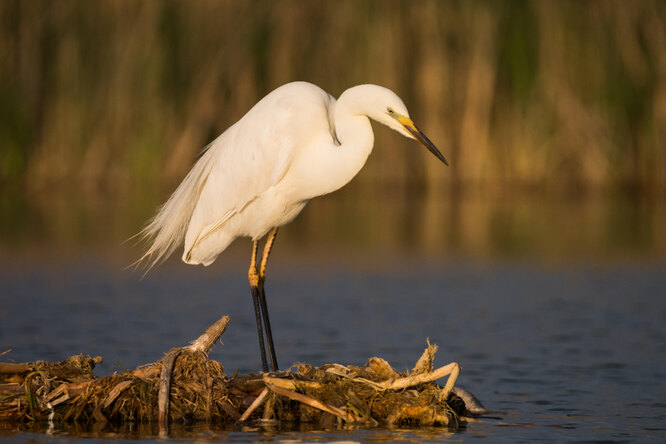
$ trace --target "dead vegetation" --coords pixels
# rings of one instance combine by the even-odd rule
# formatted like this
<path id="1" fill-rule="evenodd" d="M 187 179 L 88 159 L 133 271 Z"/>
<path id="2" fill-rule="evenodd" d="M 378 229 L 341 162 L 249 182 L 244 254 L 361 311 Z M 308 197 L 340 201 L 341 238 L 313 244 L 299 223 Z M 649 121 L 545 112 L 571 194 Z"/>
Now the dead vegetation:
<path id="1" fill-rule="evenodd" d="M 198 339 L 189 346 L 172 349 L 160 361 L 142 366 L 134 370 L 99 378 L 91 371 L 102 359 L 79 355 L 58 363 L 39 361 L 31 363 L 0 363 L 0 423 L 55 422 L 90 424 L 121 423 L 158 423 L 162 431 L 170 424 L 202 422 L 229 425 L 247 421 L 312 423 L 324 426 L 337 424 L 432 426 L 457 426 L 468 416 L 483 412 L 483 406 L 469 393 L 454 386 L 459 373 L 459 366 L 455 362 L 434 370 L 433 361 L 438 346 L 430 344 L 409 373 L 396 372 L 383 358 L 371 358 L 364 367 L 329 364 L 318 367 L 302 363 L 280 372 L 262 374 L 256 373 L 228 376 L 219 362 L 209 359 L 208 351 L 227 328 L 229 318 L 225 316 L 215 323 Z M 443 387 L 434 382 L 447 376 Z"/>

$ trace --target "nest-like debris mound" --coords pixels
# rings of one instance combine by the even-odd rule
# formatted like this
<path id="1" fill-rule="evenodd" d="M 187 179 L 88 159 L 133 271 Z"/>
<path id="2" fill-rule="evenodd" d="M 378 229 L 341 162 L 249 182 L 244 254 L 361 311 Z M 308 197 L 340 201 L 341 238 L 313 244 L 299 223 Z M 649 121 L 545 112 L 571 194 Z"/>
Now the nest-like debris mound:
<path id="1" fill-rule="evenodd" d="M 306 364 L 297 364 L 282 372 L 227 376 L 220 362 L 209 359 L 208 351 L 226 329 L 230 318 L 225 316 L 210 327 L 202 336 L 187 347 L 172 349 L 160 361 L 107 377 L 97 378 L 91 370 L 102 359 L 79 355 L 58 363 L 40 361 L 20 364 L 0 363 L 0 422 L 21 423 L 39 421 L 91 424 L 95 423 L 156 422 L 165 428 L 170 423 L 191 423 L 200 421 L 228 425 L 246 421 L 295 421 L 325 425 L 349 423 L 370 425 L 457 426 L 465 417 L 484 412 L 484 408 L 469 392 L 454 386 L 460 368 L 455 362 L 433 370 L 433 359 L 438 347 L 430 343 L 410 373 L 397 372 L 382 358 L 371 358 L 365 367 L 347 366 L 332 364 L 316 367 Z M 434 381 L 449 376 L 444 387 Z"/>

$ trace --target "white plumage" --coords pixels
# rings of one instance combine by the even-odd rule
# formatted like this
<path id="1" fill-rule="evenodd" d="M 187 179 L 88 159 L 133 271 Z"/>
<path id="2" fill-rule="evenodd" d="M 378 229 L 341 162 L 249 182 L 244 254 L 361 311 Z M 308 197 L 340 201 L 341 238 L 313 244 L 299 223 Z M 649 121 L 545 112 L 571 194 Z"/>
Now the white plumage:
<path id="1" fill-rule="evenodd" d="M 304 82 L 293 82 L 276 89 L 261 100 L 242 118 L 211 143 L 178 188 L 142 233 L 154 241 L 142 259 L 147 259 L 151 266 L 168 256 L 184 240 L 183 260 L 187 263 L 209 265 L 235 238 L 245 236 L 258 240 L 272 228 L 281 226 L 293 220 L 311 198 L 335 191 L 350 181 L 364 164 L 373 147 L 374 138 L 368 116 L 407 136 L 415 138 L 404 122 L 410 122 L 408 112 L 402 100 L 388 89 L 373 85 L 363 85 L 351 88 L 344 92 L 338 101 L 317 86 Z M 389 115 L 388 110 L 393 110 L 397 116 Z"/>

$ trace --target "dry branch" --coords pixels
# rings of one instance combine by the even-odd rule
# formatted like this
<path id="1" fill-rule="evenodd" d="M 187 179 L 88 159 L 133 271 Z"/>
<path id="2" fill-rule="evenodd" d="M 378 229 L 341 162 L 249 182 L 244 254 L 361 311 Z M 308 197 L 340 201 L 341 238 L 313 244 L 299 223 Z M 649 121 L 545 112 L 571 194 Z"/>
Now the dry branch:
<path id="1" fill-rule="evenodd" d="M 218 340 L 226 330 L 230 319 L 227 315 L 223 317 L 210 326 L 199 338 L 192 342 L 188 349 L 191 351 L 199 351 L 207 353 Z"/>
<path id="2" fill-rule="evenodd" d="M 7 374 L 19 374 L 28 372 L 34 369 L 34 363 L 0 363 L 0 373 Z"/>
<path id="3" fill-rule="evenodd" d="M 171 375 L 173 367 L 178 356 L 181 353 L 182 349 L 174 349 L 168 352 L 163 361 L 159 384 L 158 401 L 159 423 L 163 425 L 168 423 L 170 402 Z"/>
<path id="4" fill-rule="evenodd" d="M 261 393 L 252 403 L 239 419 L 238 421 L 241 422 L 247 421 L 254 411 L 260 406 L 264 403 L 269 394 L 269 390 L 265 388 Z"/>
<path id="5" fill-rule="evenodd" d="M 358 419 L 350 415 L 338 408 L 324 403 L 311 397 L 273 385 L 268 384 L 267 388 L 271 391 L 277 394 L 310 406 L 320 410 L 334 415 L 345 421 L 354 422 Z"/>
<path id="6" fill-rule="evenodd" d="M 459 373 L 459 365 L 454 362 L 440 368 L 432 372 L 413 375 L 394 380 L 387 381 L 381 384 L 385 389 L 394 390 L 398 390 L 437 380 L 447 375 L 451 375 L 448 380 L 445 388 L 450 391 L 458 377 Z"/>

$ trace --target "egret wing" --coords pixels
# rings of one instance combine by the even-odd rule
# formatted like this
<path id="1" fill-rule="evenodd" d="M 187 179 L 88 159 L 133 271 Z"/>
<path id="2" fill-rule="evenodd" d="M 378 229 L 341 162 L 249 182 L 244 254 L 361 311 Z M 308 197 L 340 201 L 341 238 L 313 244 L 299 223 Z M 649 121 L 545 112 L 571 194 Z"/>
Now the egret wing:
<path id="1" fill-rule="evenodd" d="M 292 90 L 283 87 L 266 96 L 239 121 L 213 142 L 209 149 L 212 153 L 213 159 L 210 171 L 203 186 L 191 218 L 185 240 L 184 260 L 189 263 L 210 263 L 239 233 L 235 232 L 221 233 L 229 220 L 262 194 L 281 180 L 287 172 L 294 155 L 307 144 L 311 135 L 321 130 L 330 131 L 327 117 L 316 119 L 317 114 L 326 115 L 329 96 L 318 88 L 297 94 Z M 313 121 L 321 121 L 320 128 L 313 127 Z"/>

